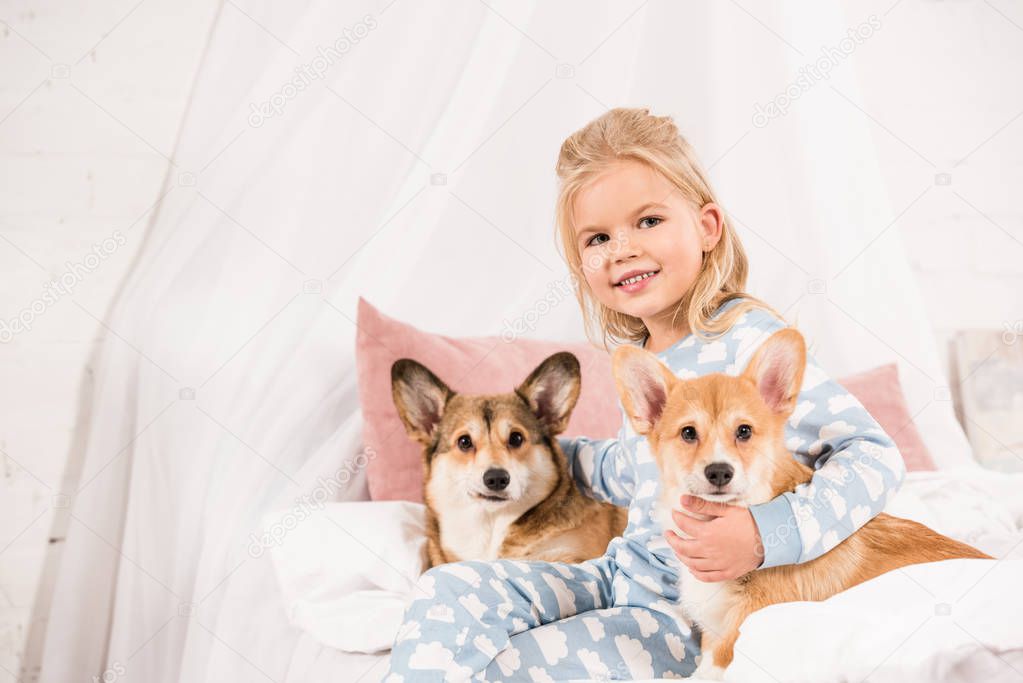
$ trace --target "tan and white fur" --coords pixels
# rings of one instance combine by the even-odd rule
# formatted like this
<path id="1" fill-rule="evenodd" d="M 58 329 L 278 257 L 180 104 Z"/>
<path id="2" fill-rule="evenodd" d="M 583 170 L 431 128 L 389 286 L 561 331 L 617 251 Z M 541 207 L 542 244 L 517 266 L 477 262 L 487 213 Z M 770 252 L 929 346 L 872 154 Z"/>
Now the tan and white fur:
<path id="1" fill-rule="evenodd" d="M 465 395 L 452 391 L 426 367 L 411 359 L 401 359 L 392 366 L 392 395 L 396 407 L 409 435 L 423 445 L 424 501 L 427 509 L 428 567 L 461 560 L 523 559 L 575 563 L 603 555 L 610 541 L 625 529 L 626 510 L 585 497 L 576 487 L 556 438 L 566 427 L 580 392 L 581 378 L 578 361 L 572 353 L 562 352 L 545 359 L 512 393 L 489 395 Z"/>
<path id="2" fill-rule="evenodd" d="M 634 346 L 619 347 L 613 357 L 613 374 L 628 417 L 636 432 L 647 437 L 661 476 L 661 494 L 654 512 L 661 526 L 687 538 L 672 521 L 671 510 L 679 508 L 682 493 L 742 507 L 766 502 L 812 479 L 813 470 L 797 461 L 784 445 L 784 425 L 794 409 L 801 388 L 806 360 L 805 342 L 798 331 L 789 327 L 773 334 L 759 347 L 743 373 L 736 377 L 718 373 L 680 381 L 655 355 Z M 682 608 L 702 629 L 702 657 L 695 675 L 720 679 L 731 660 L 740 625 L 750 613 L 774 603 L 797 601 L 820 601 L 881 574 L 906 565 L 958 558 L 992 558 L 976 549 L 942 535 L 921 524 L 881 513 L 825 554 L 808 562 L 756 570 L 734 580 L 702 583 L 681 564 L 679 591 Z M 877 457 L 887 456 L 878 446 Z"/>

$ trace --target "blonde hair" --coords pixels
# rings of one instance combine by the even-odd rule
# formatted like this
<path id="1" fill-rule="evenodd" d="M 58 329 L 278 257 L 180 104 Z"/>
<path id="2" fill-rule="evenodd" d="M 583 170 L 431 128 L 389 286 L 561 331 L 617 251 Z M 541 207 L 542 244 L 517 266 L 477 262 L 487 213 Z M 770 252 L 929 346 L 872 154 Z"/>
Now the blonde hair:
<path id="1" fill-rule="evenodd" d="M 568 137 L 561 146 L 556 168 L 560 183 L 556 209 L 556 222 L 564 257 L 572 275 L 588 338 L 597 343 L 592 333 L 595 319 L 602 331 L 601 345 L 607 350 L 609 339 L 616 342 L 642 342 L 649 334 L 641 319 L 603 306 L 592 294 L 582 272 L 582 259 L 575 237 L 573 204 L 577 194 L 597 176 L 619 161 L 634 160 L 645 164 L 662 175 L 688 200 L 701 207 L 708 203 L 718 204 L 705 174 L 688 142 L 681 135 L 671 117 L 652 116 L 647 108 L 614 108 L 602 115 Z M 751 309 L 762 308 L 784 320 L 771 306 L 745 292 L 749 264 L 744 249 L 728 218 L 724 217 L 720 242 L 704 258 L 695 282 L 688 292 L 683 293 L 672 318 L 673 325 L 679 315 L 684 316 L 690 330 L 705 339 L 726 333 L 738 316 Z M 716 310 L 727 301 L 745 299 L 715 318 Z"/>

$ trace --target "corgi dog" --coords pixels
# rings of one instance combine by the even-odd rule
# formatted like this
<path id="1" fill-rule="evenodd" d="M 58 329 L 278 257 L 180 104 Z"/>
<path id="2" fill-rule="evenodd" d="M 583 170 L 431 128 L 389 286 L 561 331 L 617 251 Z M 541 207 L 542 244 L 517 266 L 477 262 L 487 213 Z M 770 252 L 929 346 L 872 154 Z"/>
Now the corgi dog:
<path id="1" fill-rule="evenodd" d="M 784 442 L 784 426 L 794 409 L 802 384 L 806 360 L 805 340 L 797 330 L 788 327 L 774 333 L 758 348 L 743 373 L 734 377 L 719 372 L 687 380 L 678 379 L 656 356 L 635 346 L 622 346 L 615 350 L 612 364 L 615 383 L 634 431 L 646 436 L 659 471 L 661 488 L 654 514 L 663 529 L 670 529 L 687 539 L 670 516 L 683 494 L 742 507 L 763 503 L 812 479 L 813 470 L 794 459 Z M 916 522 L 881 513 L 824 555 L 804 563 L 754 570 L 734 580 L 702 583 L 681 563 L 679 591 L 681 607 L 702 630 L 702 658 L 694 675 L 719 680 L 731 662 L 740 625 L 750 613 L 772 604 L 795 601 L 820 601 L 891 570 L 908 565 L 957 558 L 992 558 L 972 547 L 942 535 Z"/>
<path id="2" fill-rule="evenodd" d="M 423 446 L 424 494 L 426 512 L 428 567 L 461 560 L 491 560 L 501 558 L 576 563 L 602 555 L 613 538 L 622 534 L 628 511 L 587 497 L 579 491 L 569 471 L 567 461 L 555 437 L 565 429 L 580 392 L 581 376 L 578 360 L 572 353 L 560 352 L 545 359 L 512 393 L 489 395 L 465 395 L 454 392 L 424 366 L 411 359 L 401 359 L 392 364 L 392 398 L 408 434 Z"/>

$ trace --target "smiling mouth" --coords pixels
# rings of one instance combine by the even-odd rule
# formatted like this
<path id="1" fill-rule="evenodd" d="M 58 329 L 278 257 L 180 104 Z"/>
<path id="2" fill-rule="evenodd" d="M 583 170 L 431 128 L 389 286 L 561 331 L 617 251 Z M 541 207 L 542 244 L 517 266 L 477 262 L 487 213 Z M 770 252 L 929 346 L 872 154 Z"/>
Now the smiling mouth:
<path id="1" fill-rule="evenodd" d="M 628 278 L 614 284 L 615 287 L 621 287 L 637 283 L 655 276 L 661 271 L 657 269 Z"/>

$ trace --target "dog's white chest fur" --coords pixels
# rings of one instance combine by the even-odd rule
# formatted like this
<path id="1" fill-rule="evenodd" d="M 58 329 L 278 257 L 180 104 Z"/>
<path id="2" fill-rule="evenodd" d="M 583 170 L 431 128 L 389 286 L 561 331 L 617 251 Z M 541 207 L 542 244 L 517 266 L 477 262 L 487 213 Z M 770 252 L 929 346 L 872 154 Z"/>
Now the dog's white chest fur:
<path id="1" fill-rule="evenodd" d="M 680 562 L 679 579 L 679 602 L 687 616 L 704 631 L 712 634 L 725 632 L 725 618 L 735 599 L 735 581 L 729 581 L 708 583 L 698 580 L 684 564 Z M 699 667 L 691 675 L 709 680 L 723 680 L 724 670 L 713 663 L 709 652 L 701 652 Z M 672 529 L 683 538 L 688 538 L 676 525 L 671 516 L 671 508 L 663 498 L 655 505 L 654 516 L 664 529 Z M 679 499 L 676 494 L 673 499 Z"/>
<path id="2" fill-rule="evenodd" d="M 465 505 L 450 505 L 439 515 L 441 544 L 446 552 L 457 557 L 486 560 L 496 560 L 507 535 L 508 529 L 518 516 L 517 512 L 505 514 L 490 514 L 484 511 L 476 503 Z"/>
<path id="3" fill-rule="evenodd" d="M 682 564 L 679 579 L 680 602 L 689 617 L 705 630 L 721 633 L 724 629 L 724 619 L 733 599 L 732 581 L 709 583 L 699 580 Z"/>
<path id="4" fill-rule="evenodd" d="M 734 602 L 735 583 L 731 581 L 709 583 L 698 580 L 680 561 L 679 582 L 680 604 L 690 619 L 711 632 L 720 632 L 724 630 L 724 619 L 729 608 Z M 671 517 L 671 508 L 662 501 L 657 504 L 654 515 L 663 528 L 673 530 L 683 538 L 687 538 L 686 534 L 679 529 Z"/>

